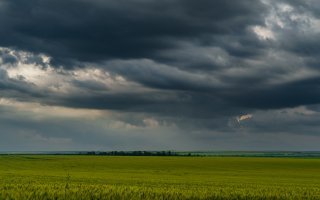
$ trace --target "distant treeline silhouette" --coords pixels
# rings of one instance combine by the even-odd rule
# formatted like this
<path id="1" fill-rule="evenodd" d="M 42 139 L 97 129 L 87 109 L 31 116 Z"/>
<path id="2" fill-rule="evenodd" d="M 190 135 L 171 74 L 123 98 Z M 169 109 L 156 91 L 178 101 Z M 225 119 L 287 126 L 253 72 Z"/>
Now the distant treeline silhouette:
<path id="1" fill-rule="evenodd" d="M 82 152 L 82 154 L 89 155 L 100 155 L 117 156 L 175 156 L 179 155 L 175 152 L 171 151 L 114 151 L 102 152 L 91 151 L 87 152 Z"/>

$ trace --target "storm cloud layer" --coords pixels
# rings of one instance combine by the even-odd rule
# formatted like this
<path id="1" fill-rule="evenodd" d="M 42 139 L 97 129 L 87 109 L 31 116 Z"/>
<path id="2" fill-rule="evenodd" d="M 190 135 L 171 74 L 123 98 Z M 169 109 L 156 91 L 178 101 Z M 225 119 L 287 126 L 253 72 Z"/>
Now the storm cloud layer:
<path id="1" fill-rule="evenodd" d="M 82 147 L 108 149 L 201 149 L 225 150 L 246 149 L 280 149 L 319 150 L 315 142 L 320 140 L 318 122 L 320 97 L 320 74 L 318 69 L 320 52 L 320 6 L 316 0 L 299 1 L 249 0 L 234 1 L 228 0 L 169 0 L 159 1 L 153 0 L 111 1 L 93 0 L 14 0 L 0 0 L 0 91 L 2 116 L 0 120 L 0 137 L 4 144 L 0 144 L 0 149 L 21 150 L 43 149 L 46 145 L 53 149 L 57 148 L 76 149 Z M 237 124 L 236 117 L 252 112 L 253 118 L 241 125 Z M 13 138 L 19 138 L 16 145 Z M 1 147 L 8 142 L 9 146 Z"/>

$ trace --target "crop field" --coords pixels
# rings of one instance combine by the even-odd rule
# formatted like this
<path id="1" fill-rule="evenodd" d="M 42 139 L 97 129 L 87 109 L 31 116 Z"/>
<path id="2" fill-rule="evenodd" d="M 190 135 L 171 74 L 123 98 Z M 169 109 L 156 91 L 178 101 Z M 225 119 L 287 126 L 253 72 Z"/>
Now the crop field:
<path id="1" fill-rule="evenodd" d="M 0 156 L 0 199 L 76 199 L 211 199 L 253 199 L 271 199 L 275 200 L 282 199 L 320 199 L 320 159 L 312 158 L 259 158 L 237 157 L 142 157 L 125 156 L 121 157 L 111 156 L 89 156 L 19 155 Z"/>

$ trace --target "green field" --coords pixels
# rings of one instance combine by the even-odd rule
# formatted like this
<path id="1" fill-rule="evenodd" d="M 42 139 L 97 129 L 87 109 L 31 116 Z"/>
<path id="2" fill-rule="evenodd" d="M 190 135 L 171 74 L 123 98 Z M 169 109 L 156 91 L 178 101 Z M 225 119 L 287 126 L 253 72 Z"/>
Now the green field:
<path id="1" fill-rule="evenodd" d="M 320 159 L 296 158 L 259 158 L 237 157 L 123 157 L 101 156 L 86 156 L 10 155 L 8 156 L 0 156 L 0 199 L 320 199 Z"/>

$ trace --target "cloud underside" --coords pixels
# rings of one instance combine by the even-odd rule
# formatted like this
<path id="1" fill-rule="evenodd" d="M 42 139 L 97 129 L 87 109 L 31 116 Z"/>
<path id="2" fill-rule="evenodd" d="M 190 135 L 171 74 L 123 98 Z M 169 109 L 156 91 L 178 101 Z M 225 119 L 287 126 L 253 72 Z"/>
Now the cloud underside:
<path id="1" fill-rule="evenodd" d="M 21 138 L 21 144 L 17 144 L 17 149 L 24 149 L 27 144 L 40 143 L 51 145 L 53 150 L 60 145 L 67 147 L 88 145 L 88 147 L 115 148 L 120 143 L 129 148 L 150 147 L 178 148 L 235 149 L 279 148 L 282 142 L 287 149 L 316 149 L 315 141 L 320 140 L 317 134 L 320 96 L 319 92 L 320 74 L 318 69 L 320 49 L 318 39 L 320 35 L 320 8 L 315 0 L 300 1 L 246 0 L 241 1 L 221 0 L 211 1 L 173 0 L 157 1 L 134 0 L 129 2 L 92 0 L 51 1 L 47 0 L 15 1 L 3 0 L 0 4 L 0 105 L 5 116 L 0 117 L 1 137 L 13 144 L 14 138 Z M 236 117 L 252 112 L 254 117 L 238 127 Z M 54 128 L 58 123 L 60 128 Z"/>

